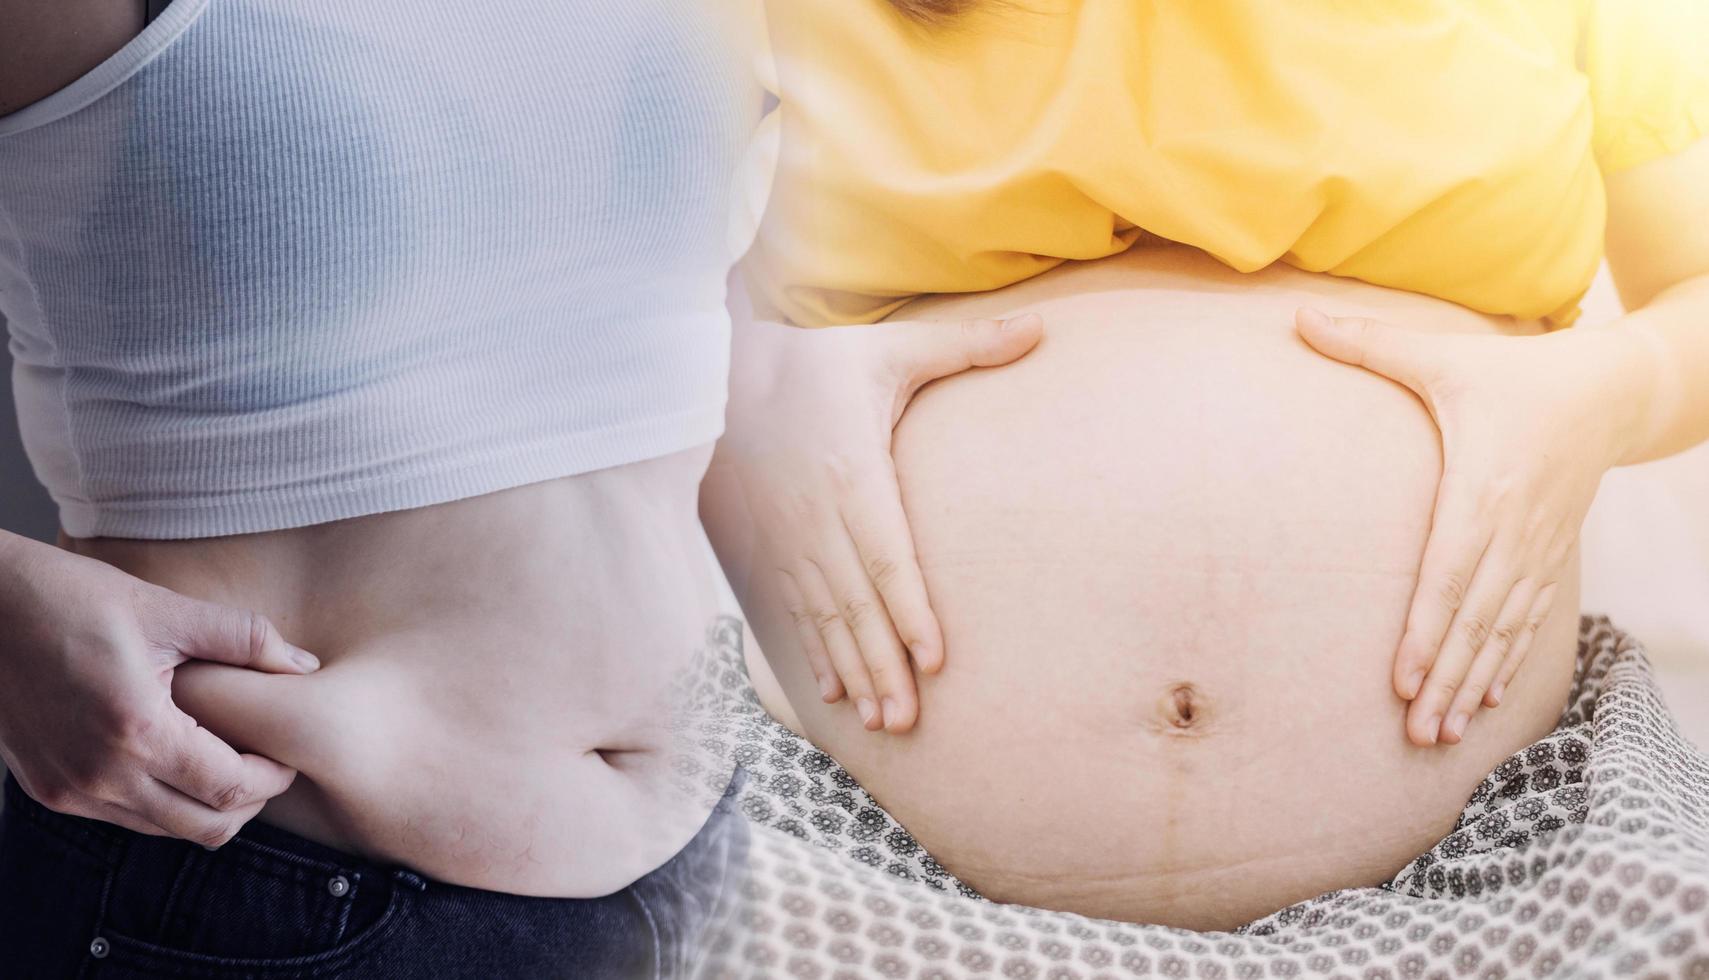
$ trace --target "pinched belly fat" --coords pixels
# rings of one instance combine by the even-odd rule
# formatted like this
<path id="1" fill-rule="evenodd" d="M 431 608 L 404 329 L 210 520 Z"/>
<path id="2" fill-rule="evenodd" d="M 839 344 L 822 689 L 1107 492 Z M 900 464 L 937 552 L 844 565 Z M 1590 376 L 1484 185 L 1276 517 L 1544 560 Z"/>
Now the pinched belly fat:
<path id="1" fill-rule="evenodd" d="M 1577 610 L 1576 567 L 1501 708 L 1479 712 L 1460 746 L 1420 748 L 1408 743 L 1390 674 L 1428 528 L 1440 467 L 1440 438 L 1421 402 L 1399 385 L 1312 353 L 1292 332 L 1293 310 L 1304 304 L 1429 330 L 1530 332 L 1533 328 L 1415 295 L 1280 267 L 1244 276 L 1180 247 L 1156 247 L 1058 270 L 1005 291 L 917 302 L 898 318 L 952 318 L 1036 311 L 1046 319 L 1046 340 L 1016 365 L 957 376 L 924 389 L 903 415 L 894 448 L 907 513 L 946 644 L 945 670 L 921 681 L 921 722 L 908 736 L 865 733 L 848 704 L 821 705 L 788 621 L 763 600 L 749 610 L 766 657 L 807 734 L 841 761 L 948 869 L 992 899 L 1197 929 L 1229 928 L 1325 890 L 1383 882 L 1448 832 L 1478 781 L 1505 757 L 1554 727 L 1572 677 Z"/>
<path id="2" fill-rule="evenodd" d="M 666 861 L 694 836 L 713 805 L 705 793 L 682 793 L 674 690 L 718 613 L 713 575 L 695 513 L 695 493 L 711 447 L 428 507 L 267 534 L 184 542 L 87 541 L 79 547 L 146 579 L 189 595 L 263 612 L 294 642 L 319 655 L 323 667 L 307 676 L 272 675 L 201 661 L 180 666 L 174 676 L 173 697 L 197 721 L 238 748 L 266 755 L 300 771 L 289 791 L 270 801 L 258 819 L 346 851 L 400 864 L 442 882 L 520 894 L 580 898 L 614 893 Z"/>

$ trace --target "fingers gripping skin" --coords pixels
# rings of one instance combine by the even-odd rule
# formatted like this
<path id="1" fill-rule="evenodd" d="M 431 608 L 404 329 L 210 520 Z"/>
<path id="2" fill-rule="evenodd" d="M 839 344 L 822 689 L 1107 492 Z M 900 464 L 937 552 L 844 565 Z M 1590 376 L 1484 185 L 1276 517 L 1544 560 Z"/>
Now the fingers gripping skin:
<path id="1" fill-rule="evenodd" d="M 212 808 L 160 780 L 140 782 L 134 794 L 135 802 L 130 809 L 146 820 L 162 828 L 168 835 L 190 841 L 211 849 L 220 847 L 231 840 L 246 823 L 260 813 L 266 801 L 260 800 L 241 806 L 224 809 Z"/>
<path id="2" fill-rule="evenodd" d="M 160 612 L 164 627 L 182 655 L 274 673 L 305 673 L 318 669 L 319 661 L 314 655 L 285 641 L 271 622 L 257 613 L 166 593 L 169 597 Z"/>
<path id="3" fill-rule="evenodd" d="M 216 811 L 229 812 L 260 804 L 286 791 L 296 775 L 295 771 L 270 759 L 251 754 L 241 754 L 174 706 L 171 721 L 153 755 L 157 765 L 151 773 L 155 779 Z"/>
<path id="4" fill-rule="evenodd" d="M 107 804 L 101 804 L 93 807 L 89 813 L 81 815 L 117 825 L 137 833 L 152 836 L 174 837 L 175 835 L 153 823 L 138 816 L 127 810 Z M 38 798 L 36 793 L 25 788 L 33 798 Z"/>
<path id="5" fill-rule="evenodd" d="M 240 754 L 162 698 L 159 709 L 128 720 L 89 769 L 48 777 L 45 783 L 19 775 L 29 793 L 52 810 L 109 821 L 142 833 L 168 835 L 215 848 L 225 843 L 271 799 L 289 788 L 297 772 L 275 761 L 252 754 Z"/>
<path id="6" fill-rule="evenodd" d="M 184 597 L 131 577 L 105 564 L 46 545 L 14 540 L 0 542 L 0 645 L 0 749 L 25 790 L 50 809 L 112 822 L 143 833 L 164 833 L 211 845 L 223 843 L 263 806 L 290 785 L 295 771 L 269 758 L 238 752 L 176 706 L 171 689 L 175 674 L 191 656 L 245 666 L 221 668 L 255 677 L 306 672 L 305 660 L 260 616 Z"/>

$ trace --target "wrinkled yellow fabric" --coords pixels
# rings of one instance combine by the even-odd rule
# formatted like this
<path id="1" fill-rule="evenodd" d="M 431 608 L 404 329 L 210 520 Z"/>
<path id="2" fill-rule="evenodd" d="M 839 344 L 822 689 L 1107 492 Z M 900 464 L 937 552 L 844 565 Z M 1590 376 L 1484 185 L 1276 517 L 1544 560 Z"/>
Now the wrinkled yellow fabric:
<path id="1" fill-rule="evenodd" d="M 1601 260 L 1605 219 L 1603 175 L 1672 152 L 1709 133 L 1709 0 L 977 0 L 971 13 L 934 26 L 909 22 L 882 0 L 768 0 L 769 86 L 778 102 L 763 131 L 775 149 L 775 184 L 748 267 L 750 284 L 765 303 L 800 325 L 871 322 L 920 293 L 982 291 L 1014 283 L 1068 260 L 1113 255 L 1145 233 L 1195 246 L 1242 272 L 1277 262 L 1436 296 L 1488 313 L 1568 325 Z"/>

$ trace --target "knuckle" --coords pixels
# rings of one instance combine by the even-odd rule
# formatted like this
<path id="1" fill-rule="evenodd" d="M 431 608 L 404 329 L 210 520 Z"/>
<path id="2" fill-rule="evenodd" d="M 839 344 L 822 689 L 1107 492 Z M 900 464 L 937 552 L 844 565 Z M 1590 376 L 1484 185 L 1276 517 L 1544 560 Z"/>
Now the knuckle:
<path id="1" fill-rule="evenodd" d="M 107 747 L 113 755 L 145 755 L 157 732 L 157 721 L 151 713 L 121 706 L 115 706 L 97 722 L 99 730 L 105 734 Z"/>
<path id="2" fill-rule="evenodd" d="M 882 590 L 894 584 L 899 573 L 899 565 L 892 559 L 882 554 L 869 559 L 866 568 L 869 577 L 873 583 Z"/>
<path id="3" fill-rule="evenodd" d="M 781 513 L 799 523 L 804 524 L 812 522 L 818 513 L 819 505 L 817 496 L 803 489 L 797 489 L 787 493 L 780 501 L 779 508 Z"/>
<path id="4" fill-rule="evenodd" d="M 1496 626 L 1491 632 L 1489 640 L 1497 650 L 1505 652 L 1510 649 L 1518 638 L 1523 628 L 1523 623 L 1505 622 Z"/>
<path id="5" fill-rule="evenodd" d="M 236 835 L 238 827 L 235 821 L 224 820 L 205 825 L 196 829 L 190 838 L 193 842 L 208 847 L 218 847 L 223 845 Z"/>
<path id="6" fill-rule="evenodd" d="M 1444 607 L 1451 611 L 1457 609 L 1462 603 L 1465 597 L 1466 582 L 1462 576 L 1456 573 L 1446 573 L 1440 577 L 1436 585 L 1436 595 Z"/>
<path id="7" fill-rule="evenodd" d="M 1458 689 L 1458 685 L 1449 681 L 1439 681 L 1431 685 L 1430 689 L 1439 701 L 1446 703 L 1450 701 Z"/>
<path id="8" fill-rule="evenodd" d="M 249 796 L 248 787 L 240 781 L 230 781 L 218 785 L 210 795 L 209 803 L 215 810 L 228 811 L 238 808 L 246 802 Z"/>
<path id="9" fill-rule="evenodd" d="M 1549 537 L 1549 522 L 1547 513 L 1540 509 L 1535 509 L 1528 514 L 1524 521 L 1523 530 L 1525 539 L 1529 541 L 1543 541 Z"/>
<path id="10" fill-rule="evenodd" d="M 842 606 L 842 614 L 845 621 L 853 628 L 858 629 L 868 625 L 874 620 L 877 612 L 875 604 L 864 596 L 851 596 L 844 600 Z"/>
<path id="11" fill-rule="evenodd" d="M 838 624 L 842 622 L 841 617 L 834 612 L 827 610 L 815 610 L 808 614 L 814 627 L 822 636 L 829 637 Z"/>
<path id="12" fill-rule="evenodd" d="M 1490 623 L 1486 617 L 1475 615 L 1469 615 L 1462 621 L 1461 630 L 1463 636 L 1474 650 L 1480 648 L 1488 637 L 1490 632 Z"/>
<path id="13" fill-rule="evenodd" d="M 59 795 L 82 796 L 99 796 L 108 781 L 112 766 L 111 758 L 89 753 L 67 760 L 56 778 L 48 782 L 44 789 Z"/>
<path id="14" fill-rule="evenodd" d="M 824 461 L 824 470 L 835 494 L 840 498 L 845 498 L 858 483 L 859 466 L 842 453 L 834 453 L 827 456 Z M 821 508 L 817 501 L 803 505 L 812 509 L 807 512 L 816 515 L 820 512 Z"/>
<path id="15" fill-rule="evenodd" d="M 243 647 L 251 661 L 259 659 L 274 635 L 274 628 L 270 620 L 258 613 L 245 611 L 240 617 Z"/>

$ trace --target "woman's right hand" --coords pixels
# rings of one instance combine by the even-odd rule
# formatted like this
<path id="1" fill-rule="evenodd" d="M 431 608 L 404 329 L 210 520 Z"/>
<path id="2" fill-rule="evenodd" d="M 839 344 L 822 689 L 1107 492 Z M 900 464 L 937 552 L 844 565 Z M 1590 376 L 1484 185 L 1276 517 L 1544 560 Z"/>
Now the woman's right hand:
<path id="1" fill-rule="evenodd" d="M 268 758 L 236 751 L 175 706 L 170 693 L 174 668 L 190 659 L 216 661 L 273 673 L 306 674 L 319 668 L 315 657 L 289 644 L 259 615 L 189 598 L 137 579 L 101 562 L 0 531 L 0 755 L 30 797 L 56 811 L 110 822 L 142 833 L 178 837 L 213 848 L 224 843 L 292 782 L 296 771 Z"/>
<path id="2" fill-rule="evenodd" d="M 807 329 L 760 321 L 738 324 L 726 431 L 713 466 L 735 475 L 755 537 L 748 574 L 772 575 L 758 586 L 777 588 L 796 625 L 825 703 L 851 697 L 866 729 L 904 733 L 916 723 L 919 707 L 913 668 L 934 674 L 944 663 L 943 639 L 926 594 L 891 455 L 891 433 L 913 395 L 928 382 L 971 369 L 1008 364 L 1030 351 L 1042 337 L 1042 320 L 1032 313 L 1004 320 L 886 322 L 877 325 Z"/>

